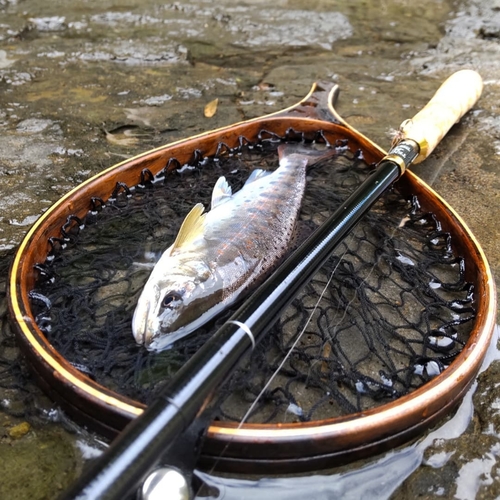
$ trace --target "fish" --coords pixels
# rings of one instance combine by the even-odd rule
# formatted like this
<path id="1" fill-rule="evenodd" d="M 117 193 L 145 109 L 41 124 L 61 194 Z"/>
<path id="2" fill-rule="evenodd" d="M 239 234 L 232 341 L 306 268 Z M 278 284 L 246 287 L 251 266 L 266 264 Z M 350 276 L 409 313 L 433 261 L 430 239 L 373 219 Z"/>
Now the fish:
<path id="1" fill-rule="evenodd" d="M 224 176 L 217 179 L 212 193 L 210 210 L 206 212 L 203 203 L 197 203 L 186 216 L 173 243 L 159 258 L 140 295 L 132 318 L 132 332 L 137 343 L 145 345 L 148 350 L 160 351 L 171 347 L 174 342 L 192 333 L 223 310 L 255 289 L 279 264 L 288 253 L 298 219 L 309 167 L 334 154 L 336 149 L 326 148 L 319 150 L 297 142 L 278 146 L 279 166 L 274 170 L 254 169 L 242 188 L 234 193 Z"/>

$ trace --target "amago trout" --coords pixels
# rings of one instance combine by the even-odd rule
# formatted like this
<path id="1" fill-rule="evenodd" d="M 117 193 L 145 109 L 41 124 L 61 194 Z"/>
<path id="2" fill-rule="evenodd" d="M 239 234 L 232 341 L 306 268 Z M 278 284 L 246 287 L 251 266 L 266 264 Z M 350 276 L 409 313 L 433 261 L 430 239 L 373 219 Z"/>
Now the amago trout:
<path id="1" fill-rule="evenodd" d="M 135 340 L 151 350 L 165 349 L 175 341 L 191 333 L 217 314 L 256 287 L 270 274 L 287 253 L 293 235 L 305 189 L 307 168 L 321 160 L 334 154 L 334 149 L 317 150 L 303 145 L 289 144 L 278 146 L 279 166 L 275 171 L 254 170 L 241 190 L 234 194 L 224 177 L 218 178 L 213 191 L 210 211 L 205 213 L 202 203 L 196 204 L 186 217 L 173 244 L 163 254 L 155 266 L 141 294 L 133 316 L 132 327 Z"/>

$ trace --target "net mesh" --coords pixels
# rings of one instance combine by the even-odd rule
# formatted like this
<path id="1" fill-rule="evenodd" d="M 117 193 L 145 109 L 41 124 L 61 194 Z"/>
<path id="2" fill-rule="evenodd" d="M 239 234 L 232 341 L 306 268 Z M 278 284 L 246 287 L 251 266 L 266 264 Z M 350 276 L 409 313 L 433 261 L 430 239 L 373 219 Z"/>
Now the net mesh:
<path id="1" fill-rule="evenodd" d="M 443 232 L 434 214 L 422 212 L 417 197 L 405 198 L 395 188 L 386 194 L 331 256 L 251 355 L 247 355 L 224 388 L 225 396 L 219 412 L 219 419 L 239 421 L 259 394 L 259 402 L 253 408 L 247 421 L 264 423 L 306 421 L 334 417 L 373 408 L 413 391 L 445 369 L 462 349 L 474 324 L 473 286 L 464 280 L 465 262 L 453 252 L 450 234 Z M 181 165 L 172 160 L 166 170 L 155 177 L 145 170 L 138 186 L 118 185 L 107 202 L 94 198 L 88 202 L 93 206 L 84 220 L 71 216 L 61 229 L 61 238 L 51 238 L 51 249 L 45 262 L 38 264 L 39 278 L 30 298 L 38 325 L 52 344 L 75 368 L 112 390 L 147 404 L 157 392 L 235 310 L 230 309 L 195 333 L 176 342 L 173 348 L 156 354 L 135 343 L 131 330 L 131 319 L 140 292 L 151 271 L 151 265 L 172 242 L 184 217 L 197 201 L 209 206 L 213 186 L 220 175 L 225 175 L 234 191 L 239 190 L 254 168 L 274 169 L 278 162 L 276 149 L 281 139 L 264 133 L 256 145 L 240 139 L 240 146 L 234 150 L 221 146 L 217 155 L 205 159 L 197 152 L 191 165 Z M 351 154 L 345 141 L 336 143 L 336 156 L 310 170 L 295 241 L 298 245 L 313 229 L 323 223 L 372 170 L 360 154 Z"/>

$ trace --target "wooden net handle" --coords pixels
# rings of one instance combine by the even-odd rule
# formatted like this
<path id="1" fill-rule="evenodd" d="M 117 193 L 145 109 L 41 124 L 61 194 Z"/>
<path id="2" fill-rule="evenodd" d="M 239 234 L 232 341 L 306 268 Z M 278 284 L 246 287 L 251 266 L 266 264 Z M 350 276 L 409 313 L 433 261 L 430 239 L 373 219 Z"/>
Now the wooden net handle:
<path id="1" fill-rule="evenodd" d="M 420 152 L 414 163 L 418 163 L 426 159 L 452 126 L 459 121 L 464 114 L 471 109 L 481 94 L 483 85 L 481 76 L 474 70 L 461 70 L 450 76 L 441 86 L 426 106 L 411 119 L 404 122 L 401 126 L 401 138 L 415 141 L 420 146 Z"/>

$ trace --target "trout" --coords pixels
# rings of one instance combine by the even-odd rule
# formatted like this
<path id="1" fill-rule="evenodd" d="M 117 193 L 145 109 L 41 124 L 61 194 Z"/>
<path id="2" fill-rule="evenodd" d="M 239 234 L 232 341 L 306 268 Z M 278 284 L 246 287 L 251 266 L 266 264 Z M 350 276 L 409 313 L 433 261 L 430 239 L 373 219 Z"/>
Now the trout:
<path id="1" fill-rule="evenodd" d="M 279 165 L 275 171 L 254 170 L 242 188 L 234 194 L 225 177 L 220 177 L 214 186 L 210 211 L 206 212 L 202 203 L 196 204 L 185 218 L 174 242 L 162 255 L 156 264 L 139 298 L 132 321 L 133 334 L 137 343 L 146 345 L 149 350 L 163 350 L 179 339 L 193 332 L 224 309 L 256 288 L 277 266 L 286 255 L 293 237 L 306 185 L 306 174 L 308 167 L 334 154 L 334 149 L 317 150 L 303 145 L 286 144 L 278 147 Z"/>

